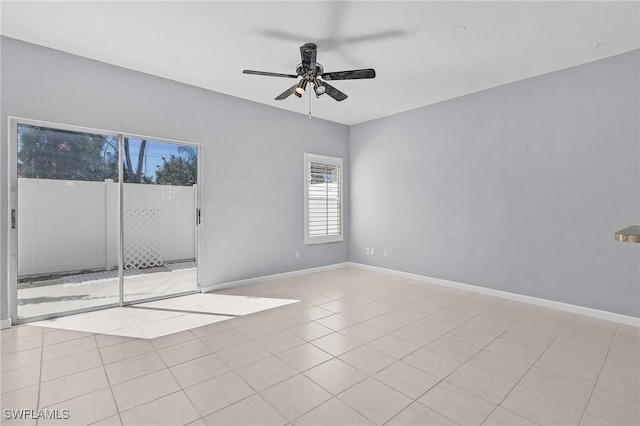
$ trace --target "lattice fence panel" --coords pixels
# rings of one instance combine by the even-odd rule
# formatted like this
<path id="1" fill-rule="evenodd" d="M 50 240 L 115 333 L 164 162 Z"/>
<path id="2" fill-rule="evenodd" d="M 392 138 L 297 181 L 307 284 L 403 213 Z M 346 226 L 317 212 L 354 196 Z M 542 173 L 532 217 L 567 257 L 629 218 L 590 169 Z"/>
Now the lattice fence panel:
<path id="1" fill-rule="evenodd" d="M 140 269 L 158 266 L 163 264 L 160 247 L 160 211 L 157 209 L 132 209 L 124 211 L 124 269 Z"/>

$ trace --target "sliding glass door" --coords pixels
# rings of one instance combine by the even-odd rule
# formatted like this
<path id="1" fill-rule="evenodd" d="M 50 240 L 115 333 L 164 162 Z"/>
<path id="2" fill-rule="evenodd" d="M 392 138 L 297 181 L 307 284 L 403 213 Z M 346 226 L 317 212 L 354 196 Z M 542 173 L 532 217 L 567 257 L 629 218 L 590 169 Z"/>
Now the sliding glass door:
<path id="1" fill-rule="evenodd" d="M 197 147 L 149 140 L 124 137 L 124 152 L 130 153 L 124 165 L 123 206 L 124 266 L 124 302 L 145 300 L 190 292 L 194 291 L 197 280 L 196 236 L 197 208 Z"/>
<path id="2" fill-rule="evenodd" d="M 17 124 L 17 208 L 13 213 L 18 228 L 17 285 L 17 306 L 18 318 L 37 317 L 119 303 L 118 242 L 118 168 L 119 149 L 117 136 L 65 130 L 32 125 Z"/>
<path id="3" fill-rule="evenodd" d="M 12 192 L 16 194 L 12 203 L 12 234 L 17 243 L 12 244 L 14 292 L 14 320 L 23 321 L 165 297 L 197 291 L 198 147 L 192 146 L 22 120 L 13 123 L 14 149 Z"/>

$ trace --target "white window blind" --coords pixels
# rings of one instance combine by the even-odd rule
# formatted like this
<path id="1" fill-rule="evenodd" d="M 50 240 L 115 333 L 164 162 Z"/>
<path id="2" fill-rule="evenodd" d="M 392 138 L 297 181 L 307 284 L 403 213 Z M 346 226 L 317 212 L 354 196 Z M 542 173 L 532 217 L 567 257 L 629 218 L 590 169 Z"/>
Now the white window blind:
<path id="1" fill-rule="evenodd" d="M 342 218 L 342 158 L 330 157 L 311 154 L 305 154 L 305 243 L 310 244 L 343 241 Z"/>

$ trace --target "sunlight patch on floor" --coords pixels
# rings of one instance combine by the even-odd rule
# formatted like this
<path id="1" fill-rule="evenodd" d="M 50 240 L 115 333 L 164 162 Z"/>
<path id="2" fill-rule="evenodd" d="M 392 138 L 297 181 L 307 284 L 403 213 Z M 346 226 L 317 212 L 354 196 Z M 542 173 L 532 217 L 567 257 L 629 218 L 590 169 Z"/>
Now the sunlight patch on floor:
<path id="1" fill-rule="evenodd" d="M 202 294 L 201 293 L 123 307 L 118 307 L 35 322 L 28 325 L 139 338 L 151 339 L 203 326 L 241 316 L 298 302 L 298 300 L 212 294 Z"/>
<path id="2" fill-rule="evenodd" d="M 186 311 L 213 314 L 236 316 L 245 315 L 297 302 L 298 300 L 233 295 L 215 294 L 205 294 L 196 294 L 150 302 L 137 304 L 136 307 L 143 308 L 155 308 Z"/>

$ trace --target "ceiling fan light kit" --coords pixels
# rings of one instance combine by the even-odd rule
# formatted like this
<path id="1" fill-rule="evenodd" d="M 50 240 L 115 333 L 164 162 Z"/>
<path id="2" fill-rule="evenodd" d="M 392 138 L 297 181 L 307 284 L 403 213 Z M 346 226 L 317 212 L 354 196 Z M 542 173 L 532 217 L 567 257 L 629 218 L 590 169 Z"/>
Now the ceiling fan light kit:
<path id="1" fill-rule="evenodd" d="M 307 84 L 307 80 L 303 79 L 297 84 L 297 86 L 295 90 L 297 94 L 301 95 L 305 93 L 305 88 Z"/>
<path id="2" fill-rule="evenodd" d="M 275 100 L 282 100 L 294 94 L 300 98 L 304 94 L 307 84 L 311 83 L 315 94 L 318 98 L 325 93 L 337 101 L 344 101 L 348 96 L 325 81 L 364 79 L 371 79 L 376 77 L 375 70 L 370 68 L 366 69 L 351 70 L 325 73 L 322 65 L 316 61 L 317 51 L 317 46 L 313 43 L 307 43 L 300 47 L 301 62 L 296 69 L 296 75 L 250 70 L 242 70 L 246 74 L 290 78 L 302 78 L 299 82 L 276 97 Z"/>

